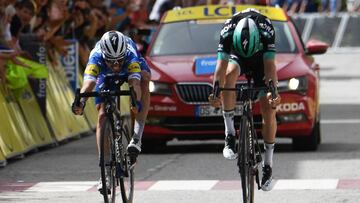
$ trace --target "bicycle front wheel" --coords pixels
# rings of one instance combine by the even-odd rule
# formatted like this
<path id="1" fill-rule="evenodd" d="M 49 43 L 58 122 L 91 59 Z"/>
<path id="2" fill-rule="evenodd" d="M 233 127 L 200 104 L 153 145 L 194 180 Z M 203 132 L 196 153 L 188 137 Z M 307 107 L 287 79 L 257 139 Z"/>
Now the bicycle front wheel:
<path id="1" fill-rule="evenodd" d="M 121 147 L 121 162 L 123 174 L 120 178 L 120 187 L 123 203 L 131 203 L 133 199 L 134 191 L 134 168 L 130 168 L 130 157 L 129 157 L 126 149 L 131 139 L 130 137 L 130 133 L 129 126 L 124 125 L 122 128 L 121 141 L 123 143 L 119 143 Z"/>
<path id="2" fill-rule="evenodd" d="M 238 162 L 239 172 L 241 177 L 241 181 L 243 198 L 243 203 L 253 203 L 254 201 L 254 177 L 252 173 L 251 164 L 251 154 L 252 139 L 251 141 L 250 136 L 251 130 L 249 120 L 244 116 L 242 116 L 240 120 L 240 132 L 238 150 Z"/>
<path id="3" fill-rule="evenodd" d="M 102 187 L 101 191 L 100 191 L 104 198 L 104 203 L 115 203 L 116 192 L 116 188 L 117 184 L 115 174 L 116 176 L 115 169 L 115 149 L 113 137 L 113 133 L 112 129 L 111 122 L 107 117 L 102 125 L 100 137 L 100 161 L 101 175 Z"/>

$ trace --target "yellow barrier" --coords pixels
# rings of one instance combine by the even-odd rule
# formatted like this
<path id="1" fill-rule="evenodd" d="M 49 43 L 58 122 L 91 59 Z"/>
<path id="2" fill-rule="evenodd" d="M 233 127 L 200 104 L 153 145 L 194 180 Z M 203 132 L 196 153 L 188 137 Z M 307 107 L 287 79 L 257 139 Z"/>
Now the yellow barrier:
<path id="1" fill-rule="evenodd" d="M 60 141 L 78 134 L 86 132 L 91 130 L 84 117 L 76 116 L 71 112 L 71 105 L 74 98 L 74 94 L 70 88 L 69 84 L 66 78 L 65 73 L 60 65 L 56 67 L 52 66 L 49 69 L 49 77 L 47 85 L 47 116 L 53 128 L 56 139 Z M 47 64 L 51 64 L 50 62 Z"/>
<path id="2" fill-rule="evenodd" d="M 18 102 L 21 108 L 24 117 L 27 122 L 29 129 L 34 137 L 37 146 L 42 146 L 50 144 L 55 142 L 55 141 L 52 137 L 51 133 L 45 120 L 45 119 L 42 114 L 31 87 L 28 86 L 25 90 L 25 92 L 22 97 L 18 98 Z"/>
<path id="3" fill-rule="evenodd" d="M 14 101 L 13 97 L 5 91 L 5 87 L 2 85 L 0 85 L 0 118 L 1 122 L 0 129 L 0 147 L 3 154 L 6 158 L 10 158 L 19 155 L 28 151 L 34 148 L 36 144 L 31 133 L 26 125 L 26 122 L 22 115 L 21 111 L 18 105 Z"/>
<path id="4" fill-rule="evenodd" d="M 4 167 L 6 165 L 6 161 L 5 157 L 0 149 L 0 167 Z"/>

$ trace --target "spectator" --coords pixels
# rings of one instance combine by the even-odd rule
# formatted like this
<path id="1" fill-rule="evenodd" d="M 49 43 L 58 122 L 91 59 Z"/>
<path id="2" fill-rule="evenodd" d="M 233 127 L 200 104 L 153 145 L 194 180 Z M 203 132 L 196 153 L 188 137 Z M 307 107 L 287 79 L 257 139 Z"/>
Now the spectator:
<path id="1" fill-rule="evenodd" d="M 283 9 L 287 11 L 288 11 L 289 14 L 300 13 L 304 13 L 308 3 L 308 0 L 287 0 L 283 6 Z"/>
<path id="2" fill-rule="evenodd" d="M 22 62 L 15 58 L 20 55 L 20 52 L 10 48 L 8 43 L 7 42 L 7 38 L 9 42 L 11 39 L 10 33 L 7 33 L 6 28 L 8 27 L 9 23 L 9 16 L 6 12 L 6 8 L 12 3 L 11 1 L 7 1 L 7 2 L 0 1 L 0 81 L 1 83 L 5 83 L 6 79 L 6 65 L 9 60 L 10 60 L 15 64 L 25 66 Z"/>
<path id="3" fill-rule="evenodd" d="M 134 41 L 138 50 L 141 54 L 141 55 L 145 55 L 146 52 L 148 47 L 148 43 L 144 40 L 144 37 L 141 32 L 143 31 L 136 28 L 132 28 L 129 33 L 129 37 Z"/>
<path id="4" fill-rule="evenodd" d="M 97 34 L 100 28 L 106 28 L 108 24 L 107 19 L 109 19 L 98 9 L 102 9 L 101 3 L 100 6 L 97 1 L 92 1 L 92 5 L 96 7 L 91 8 L 87 1 L 81 0 L 76 1 L 72 10 L 72 16 L 71 20 L 72 20 L 70 29 L 65 33 L 67 38 L 77 39 L 79 42 L 79 50 L 80 64 L 84 66 L 86 65 L 88 58 L 90 54 L 90 48 L 94 42 L 93 40 Z"/>
<path id="5" fill-rule="evenodd" d="M 332 12 L 330 13 L 334 14 L 339 11 L 340 11 L 342 3 L 341 1 L 337 0 L 321 0 L 321 2 L 319 8 L 319 12 Z"/>
<path id="6" fill-rule="evenodd" d="M 155 4 L 154 4 L 151 12 L 149 18 L 149 20 L 157 22 L 159 22 L 161 18 L 165 11 L 172 9 L 175 5 L 173 1 L 171 0 L 156 0 Z"/>
<path id="7" fill-rule="evenodd" d="M 146 23 L 148 19 L 148 15 L 147 8 L 148 1 L 146 0 L 137 0 L 137 1 L 133 3 L 132 8 L 133 6 L 133 11 L 130 17 L 131 19 L 131 25 L 134 27 L 140 28 L 142 27 L 146 27 Z"/>
<path id="8" fill-rule="evenodd" d="M 129 17 L 131 13 L 135 8 L 133 5 L 134 4 L 129 4 L 129 0 L 112 0 L 112 4 L 110 12 L 111 20 L 110 25 L 110 29 L 114 29 L 122 32 L 123 31 L 127 28 L 130 23 L 130 19 Z"/>
<path id="9" fill-rule="evenodd" d="M 360 0 L 347 0 L 347 10 L 350 12 L 359 12 L 360 10 Z"/>
<path id="10" fill-rule="evenodd" d="M 39 26 L 43 23 L 44 23 L 46 15 L 46 8 L 45 8 L 48 2 L 48 0 L 34 0 L 36 6 L 35 7 L 35 15 L 36 15 L 32 22 L 32 30 Z"/>
<path id="11" fill-rule="evenodd" d="M 20 50 L 19 43 L 19 37 L 20 33 L 29 33 L 30 31 L 30 22 L 33 17 L 34 17 L 35 13 L 35 8 L 34 3 L 28 0 L 22 0 L 16 4 L 16 13 L 12 18 L 10 22 L 10 30 L 11 36 L 10 47 L 14 49 Z"/>
<path id="12" fill-rule="evenodd" d="M 64 39 L 62 35 L 61 29 L 62 27 L 69 17 L 69 14 L 64 0 L 49 0 L 45 8 L 45 14 L 44 12 L 43 22 L 40 26 L 36 27 L 34 31 L 46 44 L 47 51 L 50 61 L 57 66 L 55 50 L 56 51 L 63 55 L 67 53 L 66 46 L 68 44 Z"/>

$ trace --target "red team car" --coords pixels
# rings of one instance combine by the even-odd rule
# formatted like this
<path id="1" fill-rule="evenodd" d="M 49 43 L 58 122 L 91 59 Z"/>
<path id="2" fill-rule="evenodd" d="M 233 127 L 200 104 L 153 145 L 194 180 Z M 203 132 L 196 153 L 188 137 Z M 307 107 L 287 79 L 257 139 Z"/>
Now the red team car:
<path id="1" fill-rule="evenodd" d="M 225 20 L 240 11 L 250 7 L 245 5 L 238 5 L 234 6 L 206 6 L 192 7 L 168 11 L 163 17 L 160 25 L 146 54 L 146 58 L 152 70 L 152 80 L 150 84 L 151 98 L 151 105 L 145 129 L 145 142 L 165 143 L 173 138 L 189 140 L 194 139 L 224 139 L 224 125 L 221 110 L 217 110 L 211 107 L 208 102 L 208 96 L 212 90 L 213 73 L 215 69 L 217 49 L 219 41 L 219 34 Z M 320 140 L 319 78 L 319 68 L 311 55 L 325 53 L 328 46 L 320 41 L 311 41 L 304 45 L 293 23 L 282 9 L 273 7 L 251 6 L 272 20 L 276 34 L 276 63 L 279 82 L 278 87 L 282 99 L 281 103 L 277 108 L 277 120 L 278 126 L 277 137 L 293 138 L 293 147 L 297 150 L 316 150 Z M 254 109 L 254 121 L 257 129 L 261 129 L 261 118 L 259 106 L 256 102 Z M 238 86 L 245 82 L 244 77 L 239 77 Z"/>

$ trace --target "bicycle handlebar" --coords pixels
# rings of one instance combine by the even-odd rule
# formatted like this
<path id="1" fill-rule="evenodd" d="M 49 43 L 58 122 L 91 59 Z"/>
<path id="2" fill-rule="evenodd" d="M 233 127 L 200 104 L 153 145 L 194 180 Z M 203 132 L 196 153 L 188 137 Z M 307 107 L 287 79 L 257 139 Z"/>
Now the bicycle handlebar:
<path id="1" fill-rule="evenodd" d="M 277 98 L 278 95 L 277 94 L 276 87 L 275 89 L 274 82 L 271 80 L 270 79 L 267 87 L 254 87 L 242 86 L 239 88 L 223 88 L 219 87 L 219 82 L 217 81 L 215 82 L 213 91 L 214 97 L 219 97 L 220 92 L 223 91 L 259 91 L 264 90 L 271 93 L 271 96 L 273 100 Z"/>
<path id="2" fill-rule="evenodd" d="M 80 105 L 80 99 L 84 97 L 99 97 L 118 96 L 130 96 L 131 98 L 131 106 L 134 107 L 138 108 L 137 104 L 136 103 L 136 94 L 132 86 L 131 85 L 130 90 L 122 90 L 110 91 L 92 92 L 86 92 L 80 93 L 80 89 L 78 88 L 76 91 L 74 102 L 76 105 Z"/>

